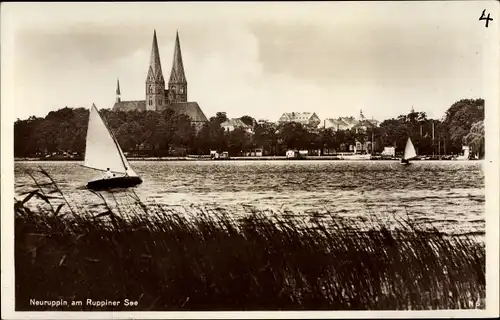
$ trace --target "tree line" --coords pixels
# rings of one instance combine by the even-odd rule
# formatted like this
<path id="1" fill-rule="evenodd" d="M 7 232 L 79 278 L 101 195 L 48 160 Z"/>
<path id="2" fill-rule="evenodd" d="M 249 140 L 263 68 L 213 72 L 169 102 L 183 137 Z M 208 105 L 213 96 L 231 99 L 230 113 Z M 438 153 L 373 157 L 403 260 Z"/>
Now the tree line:
<path id="1" fill-rule="evenodd" d="M 250 115 L 239 118 L 252 129 L 251 133 L 241 127 L 229 132 L 224 130 L 220 124 L 227 120 L 226 112 L 219 112 L 200 127 L 196 128 L 185 115 L 177 114 L 169 109 L 162 112 L 148 111 L 134 111 L 130 112 L 101 110 L 101 114 L 114 133 L 122 149 L 133 154 L 149 156 L 180 156 L 188 154 L 209 154 L 210 150 L 228 151 L 231 156 L 262 147 L 266 155 L 284 155 L 287 149 L 310 150 L 334 150 L 338 152 L 349 152 L 356 143 L 374 142 L 372 152 L 381 152 L 385 146 L 394 146 L 400 153 L 404 148 L 407 138 L 411 137 L 419 155 L 460 154 L 463 145 L 469 145 L 474 153 L 484 157 L 484 99 L 464 99 L 454 103 L 446 112 L 442 119 L 428 119 L 424 112 L 413 112 L 394 118 L 385 120 L 377 127 L 371 128 L 355 127 L 348 130 L 337 130 L 333 128 L 313 128 L 297 123 L 257 123 Z M 18 119 L 14 125 L 14 156 L 19 157 L 34 157 L 63 152 L 80 155 L 84 153 L 89 110 L 84 108 L 64 108 L 52 111 L 44 118 L 32 116 L 24 120 Z"/>

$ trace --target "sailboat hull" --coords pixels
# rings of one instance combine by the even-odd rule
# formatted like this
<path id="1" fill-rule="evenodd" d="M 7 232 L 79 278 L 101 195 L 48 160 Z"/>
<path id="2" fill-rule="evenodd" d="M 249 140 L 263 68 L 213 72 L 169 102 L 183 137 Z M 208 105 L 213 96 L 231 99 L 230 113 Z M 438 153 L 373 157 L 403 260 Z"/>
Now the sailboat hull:
<path id="1" fill-rule="evenodd" d="M 402 165 L 409 165 L 410 164 L 409 160 L 405 159 L 402 159 L 401 162 Z"/>
<path id="2" fill-rule="evenodd" d="M 113 178 L 96 180 L 88 182 L 87 188 L 94 190 L 102 190 L 116 188 L 126 188 L 135 186 L 142 183 L 142 179 L 139 177 L 135 177 L 127 176 L 125 177 L 117 177 Z"/>

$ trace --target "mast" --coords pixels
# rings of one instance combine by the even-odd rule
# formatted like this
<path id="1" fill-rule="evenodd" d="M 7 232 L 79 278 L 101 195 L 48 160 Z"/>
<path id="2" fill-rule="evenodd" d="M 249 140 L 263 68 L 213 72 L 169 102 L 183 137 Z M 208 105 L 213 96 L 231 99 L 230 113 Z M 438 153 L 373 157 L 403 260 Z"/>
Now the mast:
<path id="1" fill-rule="evenodd" d="M 433 157 L 435 154 L 435 140 L 434 125 L 434 120 L 431 120 L 432 126 L 432 143 Z"/>
<path id="2" fill-rule="evenodd" d="M 372 139 L 371 148 L 371 152 L 373 155 L 374 151 L 373 153 L 374 147 L 374 137 L 373 128 L 371 134 Z"/>
<path id="3" fill-rule="evenodd" d="M 441 152 L 440 147 L 440 140 L 438 137 L 438 157 L 440 157 L 440 150 Z"/>

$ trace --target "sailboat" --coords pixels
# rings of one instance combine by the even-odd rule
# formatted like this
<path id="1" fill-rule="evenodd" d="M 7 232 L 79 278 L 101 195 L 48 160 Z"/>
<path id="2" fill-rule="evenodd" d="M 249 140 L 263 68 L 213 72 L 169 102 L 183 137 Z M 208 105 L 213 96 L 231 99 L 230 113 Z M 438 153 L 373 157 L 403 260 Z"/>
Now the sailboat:
<path id="1" fill-rule="evenodd" d="M 87 188 L 96 190 L 131 187 L 142 183 L 142 179 L 136 174 L 128 162 L 115 137 L 101 116 L 95 104 L 93 104 L 90 111 L 86 140 L 86 146 L 84 162 L 83 166 L 97 170 L 107 174 L 92 180 L 88 181 Z"/>
<path id="2" fill-rule="evenodd" d="M 408 138 L 405 148 L 403 156 L 401 160 L 401 164 L 409 164 L 409 161 L 417 156 L 416 153 L 414 146 L 410 138 Z"/>

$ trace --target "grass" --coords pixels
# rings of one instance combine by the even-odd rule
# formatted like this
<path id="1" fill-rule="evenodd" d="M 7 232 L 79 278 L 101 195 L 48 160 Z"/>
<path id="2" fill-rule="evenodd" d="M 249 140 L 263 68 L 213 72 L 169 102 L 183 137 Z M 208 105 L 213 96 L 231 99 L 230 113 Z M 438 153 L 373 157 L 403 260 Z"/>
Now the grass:
<path id="1" fill-rule="evenodd" d="M 364 231 L 340 219 L 317 220 L 306 224 L 299 219 L 291 220 L 279 215 L 271 216 L 258 212 L 236 217 L 224 211 L 208 212 L 202 209 L 196 215 L 185 216 L 157 205 L 146 205 L 137 198 L 126 208 L 112 209 L 101 196 L 105 209 L 97 215 L 82 209 L 74 210 L 65 199 L 58 205 L 53 204 L 52 192 L 42 192 L 43 185 L 15 203 L 15 255 L 16 311 L 63 310 L 58 308 L 30 306 L 30 299 L 45 300 L 137 300 L 138 307 L 115 307 L 67 306 L 64 310 L 149 310 L 154 311 L 293 310 L 404 310 L 484 308 L 485 288 L 485 247 L 471 237 L 449 237 L 434 229 L 422 229 L 403 221 L 393 230 L 378 224 L 365 225 Z M 29 210 L 27 203 L 34 197 L 39 197 L 52 205 Z M 64 198 L 56 183 L 51 179 L 50 185 Z M 132 216 L 124 216 L 123 211 L 136 211 Z"/>

